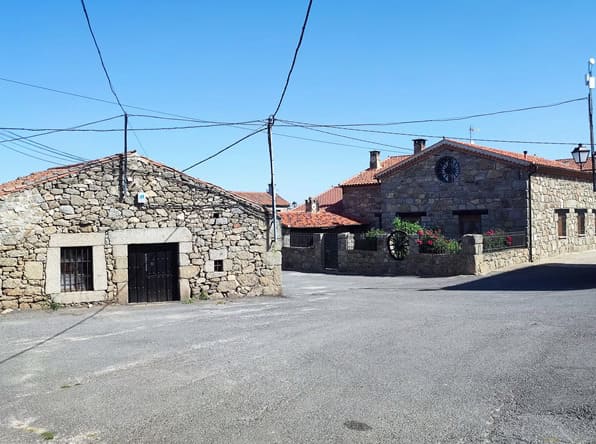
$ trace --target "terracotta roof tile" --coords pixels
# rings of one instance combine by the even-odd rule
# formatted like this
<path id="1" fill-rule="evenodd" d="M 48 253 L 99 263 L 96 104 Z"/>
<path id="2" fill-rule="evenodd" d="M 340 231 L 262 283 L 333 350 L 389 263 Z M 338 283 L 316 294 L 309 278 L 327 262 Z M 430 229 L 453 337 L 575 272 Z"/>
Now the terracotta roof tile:
<path id="1" fill-rule="evenodd" d="M 356 175 L 340 184 L 342 186 L 374 185 L 380 182 L 376 179 L 376 175 L 387 169 L 392 167 L 411 157 L 410 155 L 405 155 L 403 156 L 393 156 L 381 161 L 381 166 L 377 169 L 372 169 L 370 168 L 360 172 Z"/>
<path id="2" fill-rule="evenodd" d="M 33 188 L 38 185 L 70 175 L 75 174 L 86 168 L 111 161 L 119 157 L 121 155 L 114 155 L 90 161 L 47 169 L 42 171 L 32 173 L 26 176 L 20 177 L 0 185 L 0 197 L 13 193 Z"/>
<path id="3" fill-rule="evenodd" d="M 234 194 L 259 205 L 267 206 L 271 206 L 272 201 L 270 193 L 264 192 L 250 192 L 236 191 L 232 191 Z M 286 200 L 277 194 L 276 195 L 276 205 L 279 207 L 289 207 L 290 203 Z"/>
<path id="4" fill-rule="evenodd" d="M 366 223 L 342 215 L 324 211 L 320 211 L 316 213 L 299 212 L 295 211 L 286 212 L 280 213 L 282 225 L 288 228 L 331 228 L 341 226 L 355 226 L 366 225 Z"/>
<path id="5" fill-rule="evenodd" d="M 479 154 L 488 156 L 528 167 L 534 164 L 538 166 L 546 167 L 552 170 L 557 170 L 563 173 L 573 173 L 576 175 L 580 172 L 578 166 L 572 165 L 566 161 L 551 160 L 536 156 L 513 152 L 451 139 L 444 139 L 418 154 L 411 156 L 404 161 L 395 164 L 382 170 L 377 172 L 376 177 L 378 178 L 392 173 L 403 168 L 407 168 L 431 155 L 435 151 L 439 149 L 445 149 L 447 144 L 451 148 L 475 152 Z"/>
<path id="6" fill-rule="evenodd" d="M 30 189 L 48 182 L 79 173 L 84 170 L 92 167 L 117 160 L 121 159 L 121 154 L 115 154 L 110 156 L 75 164 L 52 168 L 27 175 L 13 180 L 0 185 L 0 199 L 10 194 Z M 141 160 L 178 174 L 189 181 L 218 191 L 236 199 L 244 205 L 260 213 L 264 211 L 263 206 L 237 195 L 218 186 L 204 181 L 177 170 L 174 168 L 143 156 L 138 155 L 134 150 L 128 153 L 129 158 L 133 156 Z"/>

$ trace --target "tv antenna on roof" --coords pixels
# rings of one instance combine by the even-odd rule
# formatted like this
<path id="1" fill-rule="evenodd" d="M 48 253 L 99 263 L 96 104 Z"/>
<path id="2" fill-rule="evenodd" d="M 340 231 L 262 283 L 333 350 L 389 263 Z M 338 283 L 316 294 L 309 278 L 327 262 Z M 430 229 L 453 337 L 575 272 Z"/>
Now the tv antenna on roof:
<path id="1" fill-rule="evenodd" d="M 478 128 L 475 128 L 471 126 L 469 128 L 469 143 L 472 144 L 474 143 L 472 136 L 473 132 L 475 132 L 479 130 Z"/>

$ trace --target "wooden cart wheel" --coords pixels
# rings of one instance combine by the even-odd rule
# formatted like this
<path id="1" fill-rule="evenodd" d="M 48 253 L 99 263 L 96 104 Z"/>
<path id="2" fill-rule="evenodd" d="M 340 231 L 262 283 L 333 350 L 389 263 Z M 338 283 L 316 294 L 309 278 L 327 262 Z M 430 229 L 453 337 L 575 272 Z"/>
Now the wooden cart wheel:
<path id="1" fill-rule="evenodd" d="M 409 251 L 409 237 L 407 233 L 401 230 L 397 230 L 392 232 L 387 239 L 387 246 L 390 254 L 394 259 L 399 260 L 403 260 L 407 255 Z"/>

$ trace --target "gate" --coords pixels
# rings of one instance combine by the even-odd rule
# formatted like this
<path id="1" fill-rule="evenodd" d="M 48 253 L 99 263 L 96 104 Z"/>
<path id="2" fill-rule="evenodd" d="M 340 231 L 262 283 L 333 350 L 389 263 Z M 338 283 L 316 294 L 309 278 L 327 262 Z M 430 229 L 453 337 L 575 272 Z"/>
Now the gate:
<path id="1" fill-rule="evenodd" d="M 324 249 L 324 269 L 338 269 L 338 237 L 337 233 L 325 233 L 323 237 Z"/>
<path id="2" fill-rule="evenodd" d="M 168 244 L 152 244 L 128 245 L 128 296 L 129 302 L 158 302 L 180 300 L 178 284 L 178 244 L 173 242 Z"/>

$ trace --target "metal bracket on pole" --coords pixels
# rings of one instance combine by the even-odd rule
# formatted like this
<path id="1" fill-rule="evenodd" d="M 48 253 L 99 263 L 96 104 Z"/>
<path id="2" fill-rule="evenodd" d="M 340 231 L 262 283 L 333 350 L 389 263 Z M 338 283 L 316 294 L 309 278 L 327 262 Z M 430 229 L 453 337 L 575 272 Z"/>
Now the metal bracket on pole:
<path id="1" fill-rule="evenodd" d="M 272 202 L 273 239 L 277 243 L 277 218 L 276 195 L 275 189 L 274 170 L 274 161 L 272 141 L 272 129 L 274 122 L 274 116 L 269 116 L 267 123 L 267 128 L 268 142 L 270 162 L 270 173 Z"/>

